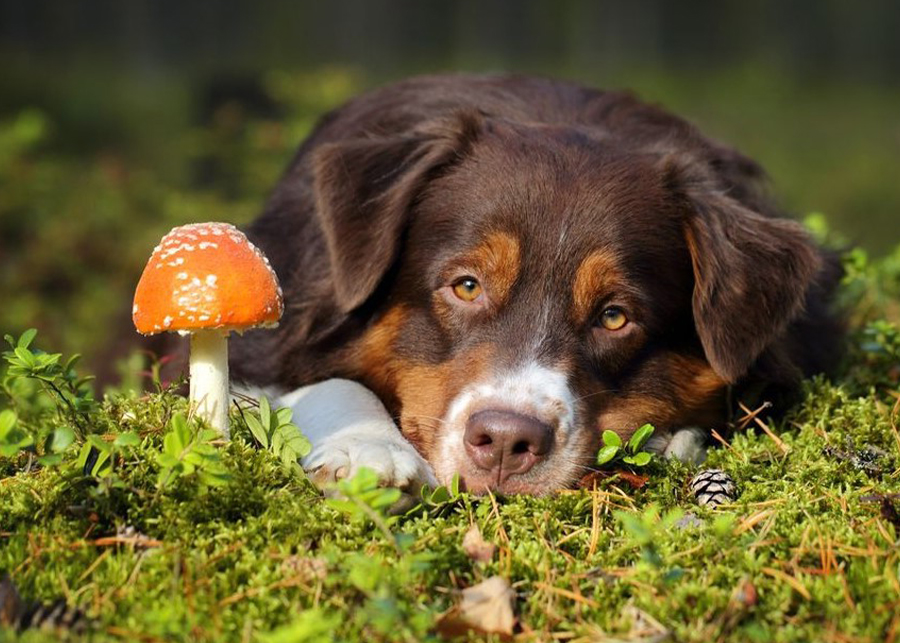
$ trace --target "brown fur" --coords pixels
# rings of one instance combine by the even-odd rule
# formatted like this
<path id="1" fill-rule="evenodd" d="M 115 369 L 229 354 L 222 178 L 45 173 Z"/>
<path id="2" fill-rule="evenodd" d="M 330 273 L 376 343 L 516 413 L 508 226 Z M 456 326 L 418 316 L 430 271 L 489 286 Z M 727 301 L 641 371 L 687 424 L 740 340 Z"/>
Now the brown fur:
<path id="1" fill-rule="evenodd" d="M 595 310 L 598 299 L 598 295 L 609 291 L 614 284 L 621 281 L 621 272 L 613 254 L 607 250 L 591 253 L 576 270 L 573 289 L 573 305 L 572 316 L 576 323 L 585 323 L 591 314 L 599 312 Z"/>
<path id="2" fill-rule="evenodd" d="M 817 247 L 799 225 L 781 217 L 762 187 L 763 172 L 751 159 L 703 136 L 687 122 L 625 94 L 598 91 L 563 82 L 516 76 L 438 76 L 414 79 L 365 94 L 325 117 L 299 152 L 248 235 L 268 254 L 285 288 L 287 311 L 277 332 L 250 333 L 234 343 L 232 363 L 236 376 L 254 383 L 296 387 L 331 377 L 349 377 L 371 387 L 398 419 L 401 430 L 429 459 L 441 457 L 434 449 L 450 402 L 466 387 L 488 374 L 514 368 L 528 349 L 543 364 L 563 370 L 578 401 L 578 459 L 589 462 L 604 427 L 626 435 L 648 420 L 665 432 L 691 425 L 722 429 L 728 419 L 726 393 L 753 390 L 784 405 L 803 376 L 829 369 L 837 357 L 841 327 L 829 306 L 840 272 L 837 260 Z M 453 297 L 452 280 L 467 275 L 479 279 L 485 299 L 465 305 Z M 608 304 L 625 309 L 630 323 L 614 333 L 594 324 L 597 314 Z M 555 477 L 550 486 L 572 482 Z"/>

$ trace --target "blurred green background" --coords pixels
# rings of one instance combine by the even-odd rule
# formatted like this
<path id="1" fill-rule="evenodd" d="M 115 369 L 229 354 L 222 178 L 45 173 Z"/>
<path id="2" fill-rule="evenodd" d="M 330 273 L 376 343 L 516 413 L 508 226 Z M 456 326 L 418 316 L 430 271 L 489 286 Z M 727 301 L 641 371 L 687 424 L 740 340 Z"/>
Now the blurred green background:
<path id="1" fill-rule="evenodd" d="M 46 346 L 85 353 L 90 366 L 108 379 L 134 339 L 129 315 L 133 288 L 152 247 L 170 227 L 190 221 L 221 220 L 244 224 L 256 215 L 296 147 L 322 113 L 363 89 L 411 74 L 441 71 L 522 71 L 565 77 L 597 86 L 632 89 L 647 100 L 663 104 L 762 162 L 771 175 L 774 192 L 794 215 L 822 212 L 832 228 L 877 256 L 900 242 L 900 5 L 892 0 L 865 2 L 765 0 L 742 2 L 639 0 L 632 2 L 580 2 L 572 0 L 330 0 L 326 2 L 177 0 L 0 0 L 0 333 L 39 327 Z"/>

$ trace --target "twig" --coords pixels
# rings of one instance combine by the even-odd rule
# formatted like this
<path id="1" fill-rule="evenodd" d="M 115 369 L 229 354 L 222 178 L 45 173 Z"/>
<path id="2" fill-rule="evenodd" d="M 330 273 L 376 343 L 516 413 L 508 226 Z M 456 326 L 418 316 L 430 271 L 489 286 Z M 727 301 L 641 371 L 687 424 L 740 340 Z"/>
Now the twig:
<path id="1" fill-rule="evenodd" d="M 753 415 L 752 419 L 766 434 L 776 445 L 785 456 L 791 450 L 770 428 L 755 415 Z M 748 415 L 753 414 L 743 403 L 739 402 L 740 408 L 745 411 Z"/>

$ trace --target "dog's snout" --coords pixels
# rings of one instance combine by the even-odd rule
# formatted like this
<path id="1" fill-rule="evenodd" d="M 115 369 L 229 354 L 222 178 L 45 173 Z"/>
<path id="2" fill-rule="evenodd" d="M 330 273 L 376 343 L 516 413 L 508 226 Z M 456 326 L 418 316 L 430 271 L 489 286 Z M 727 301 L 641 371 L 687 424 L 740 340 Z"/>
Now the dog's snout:
<path id="1" fill-rule="evenodd" d="M 533 417 L 508 411 L 492 410 L 482 410 L 471 415 L 466 424 L 464 439 L 466 451 L 476 466 L 482 470 L 490 471 L 501 484 L 511 475 L 525 473 L 538 461 L 549 453 L 553 447 L 554 435 L 551 427 Z"/>

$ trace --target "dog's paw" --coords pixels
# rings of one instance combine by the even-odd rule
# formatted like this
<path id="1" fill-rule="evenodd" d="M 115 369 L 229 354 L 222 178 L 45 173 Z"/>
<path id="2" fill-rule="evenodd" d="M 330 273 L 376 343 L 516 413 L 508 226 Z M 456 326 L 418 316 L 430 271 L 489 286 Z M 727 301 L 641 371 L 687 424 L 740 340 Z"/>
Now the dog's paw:
<path id="1" fill-rule="evenodd" d="M 662 455 L 669 459 L 676 459 L 687 463 L 700 464 L 706 459 L 706 430 L 692 427 L 678 430 L 674 433 L 667 433 L 660 435 L 654 435 L 646 442 L 645 450 Z"/>
<path id="2" fill-rule="evenodd" d="M 338 479 L 353 477 L 359 469 L 364 467 L 374 470 L 384 486 L 397 487 L 409 494 L 416 494 L 425 483 L 433 487 L 437 484 L 430 466 L 411 444 L 403 440 L 378 437 L 344 435 L 338 438 L 324 441 L 315 447 L 301 462 L 318 488 L 328 491 Z"/>

